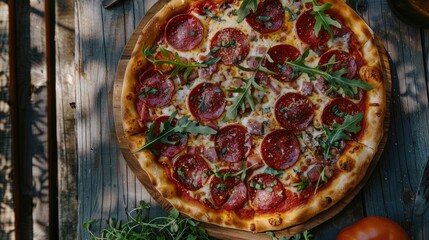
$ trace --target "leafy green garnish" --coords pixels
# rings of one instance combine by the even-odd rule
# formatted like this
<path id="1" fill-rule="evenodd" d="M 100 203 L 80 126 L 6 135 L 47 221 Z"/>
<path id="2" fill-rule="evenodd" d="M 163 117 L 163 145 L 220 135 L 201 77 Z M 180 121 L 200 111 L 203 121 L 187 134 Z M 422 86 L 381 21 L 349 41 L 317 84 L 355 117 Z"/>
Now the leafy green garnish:
<path id="1" fill-rule="evenodd" d="M 332 72 L 332 67 L 335 63 L 335 55 L 329 60 L 327 64 L 321 66 L 313 67 L 306 66 L 304 62 L 310 53 L 308 48 L 298 59 L 292 62 L 286 61 L 285 64 L 291 66 L 294 71 L 300 71 L 308 74 L 310 78 L 314 78 L 315 75 L 318 75 L 324 78 L 331 85 L 331 89 L 337 92 L 342 89 L 345 94 L 350 97 L 354 97 L 354 95 L 358 93 L 358 88 L 369 90 L 373 89 L 372 86 L 360 80 L 356 79 L 349 79 L 342 76 L 343 74 L 347 73 L 347 70 L 343 68 L 337 71 Z M 327 66 L 326 70 L 324 71 L 320 68 L 323 66 Z"/>
<path id="2" fill-rule="evenodd" d="M 314 0 L 302 0 L 303 3 L 306 3 L 311 2 L 313 6 L 313 9 L 311 13 L 315 16 L 316 23 L 315 21 L 314 31 L 316 36 L 317 37 L 322 27 L 330 34 L 331 39 L 334 37 L 332 27 L 331 29 L 330 25 L 334 26 L 338 28 L 341 28 L 341 24 L 337 21 L 332 19 L 329 15 L 327 15 L 324 11 L 332 7 L 332 4 L 328 3 L 322 4 L 324 5 L 320 5 Z"/>
<path id="3" fill-rule="evenodd" d="M 227 121 L 231 119 L 235 119 L 237 117 L 239 108 L 241 108 L 244 112 L 245 108 L 245 101 L 247 101 L 251 107 L 252 111 L 255 111 L 256 107 L 253 97 L 251 93 L 251 88 L 253 87 L 261 91 L 266 91 L 266 89 L 257 84 L 255 78 L 258 71 L 261 71 L 266 73 L 275 75 L 277 74 L 262 66 L 262 59 L 265 59 L 260 57 L 258 64 L 258 68 L 254 69 L 247 68 L 239 65 L 237 66 L 240 70 L 245 71 L 249 71 L 247 72 L 253 71 L 253 73 L 250 77 L 246 79 L 240 78 L 246 85 L 243 87 L 238 87 L 234 89 L 230 89 L 226 91 L 239 93 L 237 97 L 226 99 L 232 102 L 232 105 L 226 107 L 227 111 L 222 121 Z"/>
<path id="4" fill-rule="evenodd" d="M 159 217 L 149 220 L 145 214 L 150 206 L 147 202 L 141 201 L 139 207 L 136 208 L 127 213 L 127 221 L 123 223 L 122 222 L 111 219 L 107 221 L 107 226 L 101 230 L 101 236 L 97 237 L 91 230 L 91 227 L 95 220 L 90 220 L 84 223 L 83 226 L 90 235 L 92 240 L 112 239 L 141 240 L 150 240 L 157 239 L 162 240 L 169 239 L 173 239 L 177 240 L 182 239 L 195 240 L 197 239 L 206 240 L 210 239 L 205 229 L 199 227 L 199 222 L 196 221 L 189 218 L 181 218 L 178 209 L 172 209 L 167 217 Z"/>
<path id="5" fill-rule="evenodd" d="M 155 135 L 155 130 L 156 122 L 153 122 L 150 124 L 148 132 L 146 134 L 146 143 L 141 147 L 134 152 L 136 152 L 147 149 L 156 155 L 160 155 L 156 150 L 152 148 L 152 145 L 157 142 L 161 142 L 167 144 L 174 145 L 178 143 L 178 141 L 173 141 L 169 140 L 170 136 L 177 135 L 181 137 L 185 137 L 184 133 L 190 133 L 194 135 L 200 134 L 207 135 L 217 134 L 217 131 L 209 127 L 205 126 L 200 126 L 197 121 L 190 121 L 188 120 L 190 116 L 184 116 L 180 118 L 177 122 L 175 126 L 173 126 L 173 121 L 177 113 L 176 111 L 171 114 L 168 120 L 161 123 L 159 129 L 159 134 Z"/>
<path id="6" fill-rule="evenodd" d="M 237 12 L 237 21 L 238 23 L 242 22 L 245 18 L 250 12 L 251 9 L 254 12 L 256 12 L 258 4 L 258 0 L 243 0 Z"/>
<path id="7" fill-rule="evenodd" d="M 264 170 L 264 174 L 265 173 L 278 177 L 282 177 L 283 176 L 283 172 L 281 171 L 279 171 L 269 167 L 268 167 Z"/>
<path id="8" fill-rule="evenodd" d="M 355 115 L 347 115 L 343 123 L 339 124 L 335 122 L 332 125 L 332 130 L 330 130 L 328 126 L 325 125 L 323 128 L 326 135 L 326 141 L 319 140 L 319 144 L 324 150 L 324 158 L 327 159 L 331 158 L 330 151 L 331 147 L 336 147 L 341 140 L 349 140 L 352 138 L 345 132 L 352 133 L 356 133 L 360 131 L 361 127 L 359 124 L 363 117 L 365 113 L 361 112 Z"/>
<path id="9" fill-rule="evenodd" d="M 207 16 L 214 20 L 219 22 L 224 21 L 225 21 L 225 20 L 218 16 L 217 16 L 211 12 L 208 8 L 205 8 L 204 11 Z"/>
<path id="10" fill-rule="evenodd" d="M 290 19 L 287 21 L 291 22 L 295 21 L 299 15 L 300 13 L 300 11 L 294 12 L 296 13 L 292 12 L 292 10 L 291 9 L 285 6 L 284 8 L 283 6 L 283 10 L 287 11 L 290 16 Z"/>
<path id="11" fill-rule="evenodd" d="M 215 175 L 215 176 L 224 180 L 231 177 L 240 177 L 240 181 L 244 181 L 246 177 L 247 171 L 257 165 L 256 164 L 256 163 L 252 165 L 249 167 L 247 167 L 245 162 L 243 160 L 242 162 L 242 168 L 240 171 L 233 173 L 220 173 L 219 171 L 219 167 L 217 166 L 215 166 L 215 171 L 211 171 L 211 173 Z"/>
<path id="12" fill-rule="evenodd" d="M 167 58 L 168 59 L 155 59 L 155 57 L 153 53 L 153 47 L 152 49 L 148 49 L 148 48 L 143 49 L 143 54 L 147 60 L 155 65 L 160 66 L 164 64 L 170 64 L 174 66 L 174 70 L 171 72 L 170 76 L 173 77 L 177 75 L 180 71 L 185 70 L 183 76 L 186 81 L 194 68 L 200 67 L 204 67 L 204 68 L 214 64 L 220 60 L 220 58 L 215 58 L 203 63 L 184 63 L 177 52 L 174 53 L 174 60 L 170 55 L 170 54 L 165 48 L 161 47 L 160 46 L 159 50 L 161 54 Z"/>
<path id="13" fill-rule="evenodd" d="M 302 233 L 298 233 L 291 237 L 277 237 L 274 232 L 269 231 L 265 234 L 272 238 L 270 239 L 272 240 L 309 240 L 313 239 L 313 235 L 307 230 L 306 230 Z"/>
<path id="14" fill-rule="evenodd" d="M 299 192 L 303 190 L 309 186 L 309 182 L 308 178 L 304 177 L 301 177 L 301 182 L 295 183 L 290 185 L 296 187 L 297 187 L 297 191 Z"/>
<path id="15" fill-rule="evenodd" d="M 342 118 L 346 116 L 348 114 L 345 112 L 343 112 L 338 109 L 338 105 L 334 105 L 331 110 L 331 111 L 335 116 L 340 117 Z"/>
<path id="16" fill-rule="evenodd" d="M 139 93 L 139 97 L 141 98 L 145 98 L 147 94 L 148 95 L 149 93 L 149 95 L 153 95 L 157 93 L 158 91 L 157 89 L 153 88 L 146 87 Z"/>

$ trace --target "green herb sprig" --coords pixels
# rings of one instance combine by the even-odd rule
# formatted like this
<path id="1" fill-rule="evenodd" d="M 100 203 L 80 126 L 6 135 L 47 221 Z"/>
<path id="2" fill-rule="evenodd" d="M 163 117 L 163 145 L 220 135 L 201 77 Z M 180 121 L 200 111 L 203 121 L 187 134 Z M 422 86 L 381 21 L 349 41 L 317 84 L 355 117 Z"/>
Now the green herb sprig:
<path id="1" fill-rule="evenodd" d="M 173 77 L 177 75 L 180 71 L 185 70 L 183 76 L 186 81 L 194 68 L 202 67 L 204 68 L 214 64 L 220 60 L 220 58 L 214 58 L 202 63 L 187 63 L 183 62 L 177 52 L 174 53 L 174 60 L 168 51 L 164 47 L 159 47 L 160 53 L 168 59 L 155 59 L 154 52 L 155 48 L 149 49 L 147 48 L 143 49 L 143 54 L 147 60 L 155 65 L 159 66 L 165 64 L 170 64 L 174 66 L 174 69 L 169 76 Z"/>
<path id="2" fill-rule="evenodd" d="M 309 48 L 298 59 L 292 62 L 288 61 L 284 63 L 292 67 L 294 71 L 300 71 L 308 74 L 310 78 L 315 79 L 314 76 L 318 75 L 324 78 L 331 85 L 331 89 L 337 92 L 342 89 L 345 94 L 350 97 L 354 97 L 358 92 L 358 88 L 366 90 L 371 90 L 374 88 L 372 86 L 360 80 L 356 79 L 349 79 L 342 76 L 343 74 L 347 73 L 347 70 L 343 68 L 337 71 L 332 72 L 332 67 L 335 63 L 335 54 L 331 57 L 327 64 L 321 66 L 313 67 L 308 66 L 304 63 L 309 54 Z M 327 69 L 324 71 L 320 68 L 323 66 L 327 66 Z"/>
<path id="3" fill-rule="evenodd" d="M 361 130 L 361 126 L 359 124 L 363 117 L 365 113 L 361 112 L 355 115 L 347 115 L 343 123 L 341 124 L 334 122 L 332 126 L 332 130 L 330 130 L 328 126 L 325 125 L 323 128 L 326 136 L 326 141 L 319 140 L 319 144 L 324 150 L 324 158 L 329 159 L 332 157 L 330 153 L 331 147 L 337 147 L 341 140 L 350 140 L 351 138 L 346 132 L 355 134 Z"/>
<path id="4" fill-rule="evenodd" d="M 220 22 L 225 21 L 225 20 L 218 16 L 212 13 L 208 8 L 204 8 L 204 11 L 207 16 L 216 21 Z"/>
<path id="5" fill-rule="evenodd" d="M 296 187 L 297 187 L 297 191 L 299 192 L 303 190 L 309 186 L 309 182 L 308 178 L 304 177 L 301 177 L 301 181 L 300 182 L 291 184 L 291 186 Z"/>
<path id="6" fill-rule="evenodd" d="M 326 167 L 322 167 L 324 168 L 320 171 L 317 169 L 319 173 L 318 182 L 317 180 L 316 186 L 314 192 L 315 195 L 317 191 L 321 185 L 322 184 L 327 182 L 327 177 L 325 173 L 325 171 Z"/>
<path id="7" fill-rule="evenodd" d="M 298 233 L 291 237 L 277 237 L 275 233 L 271 231 L 266 232 L 266 235 L 272 238 L 270 239 L 273 240 L 309 240 L 313 239 L 313 235 L 307 230 L 306 230 L 302 233 Z"/>
<path id="8" fill-rule="evenodd" d="M 251 9 L 254 12 L 256 12 L 259 1 L 257 0 L 243 0 L 237 12 L 237 21 L 238 23 L 242 22 L 245 18 L 250 12 Z"/>
<path id="9" fill-rule="evenodd" d="M 341 29 L 341 25 L 338 21 L 334 20 L 328 15 L 325 12 L 323 12 L 332 7 L 332 4 L 328 3 L 322 4 L 324 5 L 320 5 L 314 0 L 302 0 L 303 3 L 312 3 L 313 7 L 312 13 L 315 17 L 316 22 L 315 23 L 314 30 L 316 37 L 317 37 L 322 27 L 330 34 L 331 40 L 334 37 L 332 28 L 330 27 L 331 25 Z"/>
<path id="10" fill-rule="evenodd" d="M 169 239 L 180 240 L 178 239 L 199 240 L 208 240 L 210 239 L 205 229 L 199 227 L 199 222 L 196 221 L 189 218 L 181 218 L 177 209 L 171 210 L 167 217 L 158 217 L 151 220 L 147 219 L 144 213 L 150 206 L 147 202 L 141 201 L 138 207 L 127 213 L 127 221 L 123 223 L 111 219 L 107 221 L 107 225 L 101 232 L 101 236 L 97 237 L 91 230 L 91 227 L 95 220 L 91 220 L 84 223 L 83 226 L 90 235 L 92 240 L 111 239 L 142 240 L 149 240 L 158 239 L 162 240 Z"/>
<path id="11" fill-rule="evenodd" d="M 240 171 L 233 173 L 220 173 L 219 171 L 219 167 L 217 166 L 215 166 L 215 171 L 211 171 L 211 173 L 215 175 L 215 176 L 224 180 L 231 177 L 237 177 L 239 176 L 241 181 L 244 181 L 246 177 L 247 173 L 247 171 L 257 165 L 257 163 L 254 164 L 249 167 L 248 168 L 243 160 L 242 163 L 242 168 Z"/>
<path id="12" fill-rule="evenodd" d="M 177 113 L 176 111 L 171 114 L 168 120 L 161 123 L 159 130 L 159 134 L 155 135 L 155 128 L 156 124 L 154 121 L 150 124 L 148 132 L 146 134 L 146 143 L 141 147 L 134 152 L 138 152 L 145 149 L 149 150 L 156 155 L 160 154 L 154 149 L 152 147 L 156 142 L 160 142 L 172 145 L 178 144 L 178 141 L 173 141 L 169 140 L 169 136 L 177 135 L 181 137 L 187 136 L 183 133 L 190 133 L 194 135 L 200 134 L 209 135 L 215 134 L 218 132 L 212 128 L 205 126 L 200 126 L 197 121 L 189 121 L 189 116 L 184 116 L 180 118 L 177 122 L 175 126 L 173 126 L 173 122 Z"/>
<path id="13" fill-rule="evenodd" d="M 233 98 L 227 99 L 232 102 L 232 105 L 226 107 L 227 111 L 223 119 L 224 122 L 236 118 L 238 114 L 238 110 L 241 108 L 244 112 L 245 106 L 245 102 L 247 101 L 251 107 L 252 111 L 255 111 L 256 107 L 251 91 L 252 87 L 258 90 L 262 91 L 266 91 L 266 89 L 257 84 L 255 78 L 258 71 L 265 72 L 265 73 L 274 75 L 277 74 L 262 66 L 262 60 L 265 59 L 261 57 L 258 59 L 258 68 L 254 69 L 247 68 L 240 65 L 237 66 L 240 70 L 249 72 L 253 71 L 253 73 L 250 77 L 246 79 L 240 78 L 246 85 L 242 87 L 238 87 L 234 89 L 229 89 L 226 91 L 239 93 L 239 95 Z"/>

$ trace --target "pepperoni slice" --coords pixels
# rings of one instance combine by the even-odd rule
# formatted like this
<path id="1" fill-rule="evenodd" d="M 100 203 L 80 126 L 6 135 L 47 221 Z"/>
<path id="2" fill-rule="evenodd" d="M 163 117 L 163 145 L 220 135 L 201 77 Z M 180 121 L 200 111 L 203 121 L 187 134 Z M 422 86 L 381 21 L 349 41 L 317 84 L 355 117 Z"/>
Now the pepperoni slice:
<path id="1" fill-rule="evenodd" d="M 298 76 L 298 74 L 295 74 L 293 69 L 289 65 L 285 64 L 285 61 L 293 61 L 297 59 L 300 55 L 299 50 L 292 46 L 287 44 L 283 44 L 281 45 L 277 45 L 269 49 L 267 53 L 271 58 L 273 62 L 266 60 L 264 61 L 264 65 L 270 70 L 278 74 L 273 77 L 282 82 L 295 80 Z"/>
<path id="2" fill-rule="evenodd" d="M 212 83 L 201 83 L 192 89 L 189 95 L 188 102 L 188 106 L 191 113 L 194 117 L 200 121 L 207 121 L 216 119 L 220 117 L 224 111 L 226 102 L 224 93 L 219 86 Z"/>
<path id="3" fill-rule="evenodd" d="M 341 124 L 343 123 L 346 115 L 355 115 L 359 112 L 359 108 L 356 104 L 349 100 L 345 98 L 337 98 L 330 102 L 324 109 L 322 114 L 321 119 L 324 125 L 325 124 L 330 126 L 335 122 Z"/>
<path id="4" fill-rule="evenodd" d="M 211 41 L 210 48 L 213 53 L 213 57 L 220 57 L 222 63 L 229 66 L 240 63 L 245 59 L 249 52 L 250 46 L 246 35 L 242 32 L 234 28 L 226 28 L 217 32 L 214 36 Z"/>
<path id="5" fill-rule="evenodd" d="M 217 133 L 215 137 L 215 148 L 218 155 L 219 159 L 224 160 L 230 162 L 237 162 L 244 158 L 248 153 L 248 151 L 251 145 L 249 135 L 246 128 L 240 125 L 229 125 L 220 129 Z"/>
<path id="6" fill-rule="evenodd" d="M 257 12 L 249 14 L 246 18 L 247 23 L 255 30 L 261 33 L 268 33 L 276 31 L 281 28 L 284 18 L 284 11 L 280 1 L 276 0 L 267 0 L 263 1 L 260 1 L 257 8 Z"/>
<path id="7" fill-rule="evenodd" d="M 173 169 L 173 176 L 179 183 L 184 188 L 192 191 L 201 188 L 206 181 L 209 175 L 209 168 L 207 164 L 203 158 L 198 155 L 185 154 L 181 156 L 174 162 Z"/>
<path id="8" fill-rule="evenodd" d="M 339 50 L 331 50 L 329 51 L 324 53 L 321 57 L 318 64 L 324 72 L 325 70 L 326 72 L 327 67 L 326 65 L 333 56 L 335 56 L 335 64 L 332 65 L 332 67 L 331 71 L 334 72 L 338 71 L 342 69 L 346 69 L 347 73 L 343 74 L 342 76 L 347 78 L 349 79 L 353 79 L 357 72 L 357 65 L 355 59 L 347 52 L 346 52 Z"/>
<path id="9" fill-rule="evenodd" d="M 204 36 L 204 29 L 202 24 L 199 19 L 194 16 L 187 14 L 178 15 L 170 19 L 167 24 L 165 30 L 165 36 L 168 43 L 174 48 L 181 51 L 188 51 L 193 49 L 200 44 Z"/>
<path id="10" fill-rule="evenodd" d="M 174 85 L 173 81 L 166 76 L 155 70 L 149 70 L 140 75 L 137 85 L 136 90 L 140 100 L 146 105 L 151 108 L 160 107 L 167 105 L 171 101 L 174 91 Z"/>
<path id="11" fill-rule="evenodd" d="M 293 92 L 285 94 L 278 99 L 275 105 L 275 119 L 279 122 L 281 126 L 287 130 L 298 131 L 306 129 L 312 122 L 314 117 L 314 113 L 313 106 L 310 100 L 306 97 L 298 93 L 291 93 Z"/>
<path id="12" fill-rule="evenodd" d="M 296 21 L 296 33 L 299 39 L 305 43 L 306 43 L 312 46 L 319 46 L 325 43 L 329 40 L 330 36 L 328 32 L 322 27 L 319 32 L 317 37 L 315 34 L 314 29 L 314 27 L 316 22 L 315 20 L 315 16 L 311 14 L 311 10 L 310 10 L 301 14 Z"/>
<path id="13" fill-rule="evenodd" d="M 153 146 L 153 147 L 160 155 L 165 156 L 171 158 L 173 157 L 186 148 L 188 142 L 188 138 L 186 137 L 181 137 L 176 135 L 172 135 L 167 139 L 172 142 L 177 142 L 177 144 L 173 145 L 160 142 L 156 142 Z M 159 134 L 159 130 L 162 122 L 164 122 L 168 121 L 169 117 L 167 116 L 161 116 L 156 119 L 155 122 L 154 136 L 156 136 Z M 174 126 L 177 121 L 177 119 L 174 119 L 172 125 L 173 123 Z"/>
<path id="14" fill-rule="evenodd" d="M 219 207 L 224 204 L 223 208 L 232 209 L 242 206 L 246 201 L 247 197 L 247 186 L 236 177 L 229 177 L 225 179 L 220 178 L 215 176 L 212 180 L 210 186 L 210 190 L 213 202 L 214 205 Z M 231 173 L 235 173 L 235 171 L 228 169 L 223 169 L 218 172 L 224 174 Z"/>
<path id="15" fill-rule="evenodd" d="M 285 198 L 285 190 L 282 184 L 275 176 L 264 173 L 255 176 L 250 179 L 248 183 L 249 190 L 250 204 L 257 210 L 269 210 L 274 208 L 280 204 Z"/>
<path id="16" fill-rule="evenodd" d="M 263 159 L 266 164 L 274 169 L 279 170 L 284 170 L 289 168 L 295 164 L 299 157 L 300 153 L 300 146 L 298 141 L 296 137 L 290 132 L 286 130 L 277 130 L 268 134 L 263 140 L 261 144 L 261 155 Z"/>

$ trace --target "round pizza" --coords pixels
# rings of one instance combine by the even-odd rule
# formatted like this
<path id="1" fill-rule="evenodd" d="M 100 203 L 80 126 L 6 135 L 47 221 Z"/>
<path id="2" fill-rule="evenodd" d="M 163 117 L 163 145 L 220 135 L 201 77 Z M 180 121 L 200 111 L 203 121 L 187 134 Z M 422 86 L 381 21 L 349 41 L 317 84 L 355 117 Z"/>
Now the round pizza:
<path id="1" fill-rule="evenodd" d="M 281 229 L 304 222 L 332 206 L 353 190 L 363 178 L 379 147 L 383 132 L 383 122 L 386 105 L 384 80 L 373 33 L 363 20 L 341 0 L 172 0 L 156 13 L 142 31 L 127 66 L 121 97 L 122 122 L 126 139 L 135 159 L 146 172 L 152 184 L 166 200 L 179 211 L 197 220 L 227 227 L 256 232 Z"/>

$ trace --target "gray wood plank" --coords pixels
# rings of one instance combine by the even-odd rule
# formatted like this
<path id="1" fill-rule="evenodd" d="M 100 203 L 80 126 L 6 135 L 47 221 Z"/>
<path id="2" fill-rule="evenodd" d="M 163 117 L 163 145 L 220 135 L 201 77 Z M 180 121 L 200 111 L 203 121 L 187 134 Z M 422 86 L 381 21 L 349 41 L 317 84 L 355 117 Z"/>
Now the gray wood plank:
<path id="1" fill-rule="evenodd" d="M 100 219 L 92 228 L 96 233 L 100 231 L 101 227 L 100 223 L 104 223 L 107 219 L 112 218 L 123 220 L 126 218 L 126 209 L 131 209 L 137 206 L 140 200 L 150 201 L 150 197 L 143 187 L 128 168 L 118 149 L 112 114 L 112 88 L 116 73 L 116 67 L 126 42 L 131 35 L 135 26 L 145 11 L 144 1 L 126 1 L 108 10 L 102 9 L 101 3 L 92 1 L 76 1 L 76 8 L 76 56 L 75 61 L 77 65 L 76 80 L 77 150 L 79 174 L 78 190 L 79 198 L 78 238 L 88 239 L 88 235 L 82 228 L 83 223 L 91 219 Z"/>
<path id="2" fill-rule="evenodd" d="M 427 222 L 429 221 L 429 214 L 419 217 L 412 214 L 415 194 L 422 171 L 422 167 L 429 155 L 429 144 L 427 140 L 429 133 L 429 116 L 427 86 L 424 70 L 424 62 L 422 52 L 422 38 L 420 34 L 420 29 L 406 25 L 390 12 L 387 2 L 371 0 L 362 10 L 365 18 L 377 35 L 381 37 L 393 62 L 392 70 L 393 78 L 392 82 L 391 127 L 388 142 L 378 168 L 364 190 L 364 198 L 367 215 L 379 215 L 388 217 L 400 223 L 407 231 L 413 239 L 424 239 L 423 236 L 428 236 Z"/>
<path id="3" fill-rule="evenodd" d="M 10 98 L 9 91 L 9 49 L 8 44 L 9 39 L 8 32 L 9 16 L 8 11 L 9 9 L 7 3 L 0 2 L 0 239 L 12 239 L 14 227 L 13 196 L 12 170 L 11 133 L 10 111 L 10 107 L 8 103 Z"/>
<path id="4" fill-rule="evenodd" d="M 58 174 L 59 222 L 59 239 L 72 240 L 77 238 L 77 184 L 76 180 L 77 174 L 77 168 L 75 139 L 76 135 L 75 130 L 75 89 L 74 66 L 74 0 L 56 0 L 56 77 L 57 127 L 58 151 Z"/>

